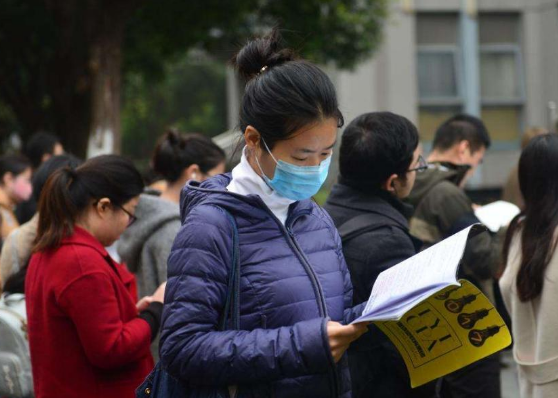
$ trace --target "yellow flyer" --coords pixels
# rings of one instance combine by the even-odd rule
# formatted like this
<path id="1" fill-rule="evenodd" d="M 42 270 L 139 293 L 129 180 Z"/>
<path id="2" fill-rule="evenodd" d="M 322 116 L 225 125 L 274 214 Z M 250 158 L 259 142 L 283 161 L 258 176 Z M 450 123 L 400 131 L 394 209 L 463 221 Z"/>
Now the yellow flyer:
<path id="1" fill-rule="evenodd" d="M 473 238 L 480 233 L 486 233 L 486 229 L 477 223 L 381 273 L 374 284 L 371 294 L 361 317 L 352 323 L 373 322 L 390 338 L 402 355 L 409 372 L 412 387 L 416 387 L 454 371 L 505 348 L 511 344 L 511 335 L 503 320 L 489 300 L 472 284 L 465 280 L 457 281 L 456 276 L 467 244 L 475 244 Z"/>
<path id="2" fill-rule="evenodd" d="M 401 354 L 409 372 L 412 387 L 417 387 L 452 372 L 503 349 L 511 344 L 511 335 L 503 320 L 489 300 L 472 284 L 465 280 L 460 280 L 461 286 L 449 286 L 418 304 L 409 311 L 398 321 L 377 321 L 373 322 L 390 338 Z"/>

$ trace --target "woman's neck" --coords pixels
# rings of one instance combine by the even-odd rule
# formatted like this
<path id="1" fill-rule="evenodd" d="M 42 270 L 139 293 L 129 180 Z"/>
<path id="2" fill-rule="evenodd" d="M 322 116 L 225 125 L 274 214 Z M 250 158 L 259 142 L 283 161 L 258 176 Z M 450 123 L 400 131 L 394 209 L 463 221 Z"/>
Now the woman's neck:
<path id="1" fill-rule="evenodd" d="M 12 209 L 15 205 L 14 201 L 13 201 L 4 189 L 5 188 L 0 187 L 0 206 L 7 208 Z"/>
<path id="2" fill-rule="evenodd" d="M 163 199 L 176 203 L 180 203 L 180 194 L 183 187 L 186 182 L 187 181 L 179 181 L 172 184 L 168 182 L 167 189 L 161 194 L 160 198 Z"/>

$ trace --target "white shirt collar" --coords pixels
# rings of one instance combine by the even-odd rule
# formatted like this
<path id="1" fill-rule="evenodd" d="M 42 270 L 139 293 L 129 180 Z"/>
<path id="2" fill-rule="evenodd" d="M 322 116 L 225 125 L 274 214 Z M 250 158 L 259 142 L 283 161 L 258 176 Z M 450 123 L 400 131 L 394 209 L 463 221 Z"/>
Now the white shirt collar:
<path id="1" fill-rule="evenodd" d="M 246 146 L 243 151 L 240 163 L 232 170 L 232 180 L 227 187 L 228 191 L 246 196 L 252 194 L 258 195 L 279 220 L 284 224 L 287 218 L 289 206 L 296 201 L 278 195 L 275 191 L 266 184 L 262 177 L 259 176 L 249 163 L 246 156 Z"/>

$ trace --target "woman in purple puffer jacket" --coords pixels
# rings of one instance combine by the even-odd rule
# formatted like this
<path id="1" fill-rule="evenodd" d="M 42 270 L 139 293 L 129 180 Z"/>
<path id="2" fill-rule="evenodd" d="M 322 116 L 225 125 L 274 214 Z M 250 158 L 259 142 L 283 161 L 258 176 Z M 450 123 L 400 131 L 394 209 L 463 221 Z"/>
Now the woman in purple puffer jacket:
<path id="1" fill-rule="evenodd" d="M 174 243 L 168 262 L 168 274 L 161 340 L 161 359 L 166 370 L 185 383 L 194 386 L 235 386 L 236 397 L 289 397 L 350 398 L 350 379 L 345 352 L 350 344 L 366 331 L 366 325 L 349 325 L 362 311 L 362 307 L 351 308 L 352 288 L 339 237 L 331 218 L 311 198 L 320 188 L 326 178 L 338 129 L 343 123 L 333 84 L 324 72 L 309 62 L 295 58 L 292 51 L 278 47 L 279 35 L 274 31 L 267 37 L 249 42 L 236 56 L 234 65 L 247 82 L 240 113 L 240 126 L 246 144 L 240 164 L 229 174 L 217 176 L 202 183 L 190 182 L 182 192 L 181 208 L 182 226 Z M 227 286 L 232 260 L 234 224 L 237 228 L 240 266 L 240 329 L 221 331 L 219 325 L 227 295 Z"/>

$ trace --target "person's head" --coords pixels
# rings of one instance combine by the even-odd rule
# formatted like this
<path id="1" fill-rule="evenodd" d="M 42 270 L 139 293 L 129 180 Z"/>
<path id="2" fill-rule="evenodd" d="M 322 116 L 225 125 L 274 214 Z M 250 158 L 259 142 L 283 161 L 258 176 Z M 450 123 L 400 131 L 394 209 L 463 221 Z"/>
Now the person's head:
<path id="1" fill-rule="evenodd" d="M 458 165 L 469 165 L 471 169 L 467 176 L 472 175 L 478 166 L 483 160 L 486 150 L 491 146 L 491 141 L 485 125 L 479 118 L 464 114 L 458 114 L 448 119 L 440 126 L 436 132 L 433 144 L 433 152 L 443 156 L 446 160 Z"/>
<path id="2" fill-rule="evenodd" d="M 526 148 L 526 147 L 532 139 L 536 137 L 541 135 L 548 134 L 549 130 L 543 127 L 531 127 L 526 129 L 522 137 L 521 142 L 521 148 L 522 150 Z"/>
<path id="3" fill-rule="evenodd" d="M 545 276 L 545 271 L 556 247 L 556 238 L 555 234 L 558 224 L 558 185 L 558 134 L 548 134 L 533 138 L 523 152 L 520 158 L 518 172 L 520 189 L 525 201 L 525 205 L 520 214 L 510 224 L 504 244 L 504 258 L 507 263 L 512 238 L 518 230 L 521 235 L 521 263 L 516 282 L 517 290 L 520 300 L 526 302 L 539 296 L 543 287 Z"/>
<path id="4" fill-rule="evenodd" d="M 82 161 L 76 157 L 70 154 L 52 156 L 51 158 L 43 163 L 35 172 L 32 178 L 33 194 L 34 199 L 38 202 L 42 191 L 49 177 L 56 171 L 62 168 L 67 167 L 74 169 L 81 165 Z"/>
<path id="5" fill-rule="evenodd" d="M 64 154 L 64 149 L 60 141 L 55 135 L 45 132 L 37 132 L 30 137 L 26 143 L 24 153 L 31 161 L 34 169 L 38 168 L 41 164 L 53 156 Z"/>
<path id="6" fill-rule="evenodd" d="M 160 138 L 156 146 L 152 160 L 152 166 L 154 171 L 163 178 L 168 184 L 182 183 L 189 180 L 203 181 L 208 178 L 224 172 L 225 168 L 226 155 L 222 149 L 214 143 L 211 139 L 200 134 L 182 134 L 174 130 L 170 130 Z"/>
<path id="7" fill-rule="evenodd" d="M 419 136 L 416 127 L 405 117 L 388 112 L 371 112 L 359 116 L 346 127 L 343 133 L 339 157 L 340 174 L 342 178 L 342 182 L 358 190 L 377 190 L 382 189 L 391 192 L 399 198 L 404 198 L 408 196 L 414 184 L 417 170 L 421 169 L 419 163 L 423 162 L 420 155 Z"/>
<path id="8" fill-rule="evenodd" d="M 104 246 L 109 246 L 114 243 L 134 219 L 135 207 L 144 188 L 143 178 L 131 161 L 116 155 L 103 155 L 91 159 L 75 169 L 65 167 L 57 171 L 48 179 L 40 197 L 38 210 L 39 216 L 38 237 L 33 251 L 40 251 L 58 247 L 64 237 L 72 234 L 76 225 L 84 227 Z"/>
<path id="9" fill-rule="evenodd" d="M 278 31 L 274 30 L 266 37 L 250 41 L 238 52 L 233 61 L 239 73 L 247 82 L 240 109 L 239 124 L 247 146 L 247 155 L 251 165 L 279 194 L 295 200 L 310 196 L 327 174 L 327 167 L 337 135 L 337 130 L 343 123 L 342 115 L 338 108 L 337 98 L 334 86 L 326 74 L 314 64 L 297 58 L 291 50 L 280 48 L 280 39 Z M 300 190 L 299 178 L 301 171 L 300 167 L 305 167 L 313 188 Z M 288 174 L 290 181 L 283 181 L 280 186 L 276 183 L 279 178 L 285 179 Z M 274 178 L 276 173 L 276 167 L 280 167 L 282 177 Z M 307 166 L 317 167 L 310 171 Z M 319 173 L 318 179 L 312 173 Z"/>
<path id="10" fill-rule="evenodd" d="M 33 188 L 31 182 L 32 170 L 30 161 L 25 157 L 21 155 L 5 155 L 0 157 L 0 187 L 6 194 L 13 205 L 26 201 L 31 197 Z"/>

